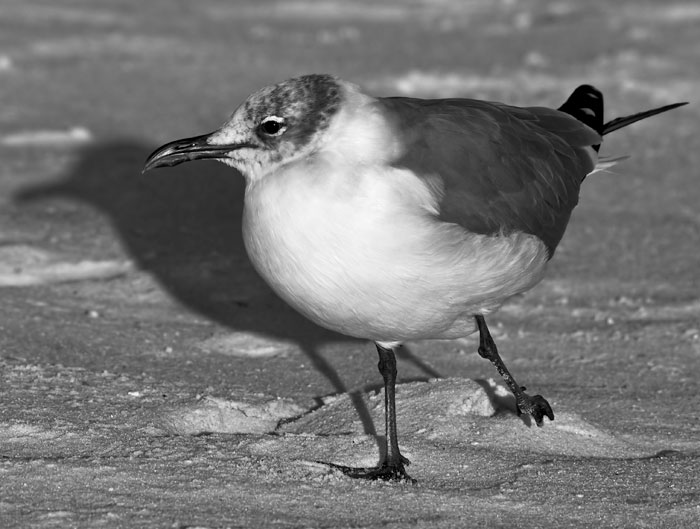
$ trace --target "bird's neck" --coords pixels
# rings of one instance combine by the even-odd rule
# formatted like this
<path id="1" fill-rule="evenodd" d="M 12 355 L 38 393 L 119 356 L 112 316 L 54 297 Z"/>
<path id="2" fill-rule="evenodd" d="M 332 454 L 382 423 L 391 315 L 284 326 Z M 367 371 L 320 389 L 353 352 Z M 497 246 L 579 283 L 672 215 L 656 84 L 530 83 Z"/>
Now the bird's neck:
<path id="1" fill-rule="evenodd" d="M 400 156 L 403 149 L 398 137 L 376 99 L 360 92 L 356 86 L 348 83 L 342 83 L 344 100 L 340 109 L 333 119 L 324 137 L 320 139 L 319 152 L 332 156 L 337 156 L 357 165 L 387 165 Z"/>

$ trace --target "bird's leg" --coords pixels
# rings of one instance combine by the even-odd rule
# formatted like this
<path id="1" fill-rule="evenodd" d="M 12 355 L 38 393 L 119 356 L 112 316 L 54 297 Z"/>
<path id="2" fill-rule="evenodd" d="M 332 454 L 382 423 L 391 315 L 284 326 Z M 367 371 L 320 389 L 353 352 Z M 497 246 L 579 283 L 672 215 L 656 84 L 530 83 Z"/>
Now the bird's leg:
<path id="1" fill-rule="evenodd" d="M 399 449 L 397 431 L 395 397 L 395 386 L 397 375 L 396 359 L 393 350 L 385 348 L 378 344 L 376 344 L 379 355 L 378 367 L 384 381 L 385 397 L 385 422 L 386 456 L 384 464 L 385 465 L 399 469 L 401 474 L 407 477 L 404 470 L 403 466 L 410 464 L 410 461 L 402 456 Z"/>
<path id="2" fill-rule="evenodd" d="M 350 477 L 376 480 L 416 482 L 405 472 L 405 466 L 411 462 L 402 456 L 399 449 L 396 422 L 395 387 L 397 372 L 395 355 L 392 349 L 376 344 L 379 355 L 378 367 L 384 381 L 385 403 L 385 425 L 386 429 L 385 444 L 385 458 L 379 466 L 372 468 L 357 468 L 331 464 L 330 466 L 339 470 Z"/>
<path id="3" fill-rule="evenodd" d="M 536 395 L 531 397 L 525 393 L 525 387 L 519 386 L 503 362 L 484 319 L 483 315 L 476 315 L 475 318 L 480 334 L 480 344 L 477 352 L 484 358 L 489 360 L 496 368 L 516 398 L 516 410 L 519 416 L 522 413 L 530 414 L 535 420 L 537 426 L 542 426 L 543 417 L 547 416 L 550 420 L 554 420 L 554 414 L 548 402 L 540 395 Z"/>

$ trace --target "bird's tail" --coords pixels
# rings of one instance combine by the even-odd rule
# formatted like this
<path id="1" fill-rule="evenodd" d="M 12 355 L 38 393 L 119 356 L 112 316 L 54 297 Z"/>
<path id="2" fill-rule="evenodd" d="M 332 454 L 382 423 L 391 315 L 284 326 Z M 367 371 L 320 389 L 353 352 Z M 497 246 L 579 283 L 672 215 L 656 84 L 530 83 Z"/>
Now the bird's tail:
<path id="1" fill-rule="evenodd" d="M 602 93 L 591 85 L 581 85 L 575 90 L 558 110 L 566 113 L 574 117 L 597 132 L 602 136 L 646 118 L 689 104 L 686 102 L 682 102 L 671 104 L 622 117 L 616 118 L 607 122 L 603 121 L 604 102 Z M 599 158 L 594 172 L 606 169 L 628 156 Z M 600 144 L 590 146 L 598 153 Z"/>

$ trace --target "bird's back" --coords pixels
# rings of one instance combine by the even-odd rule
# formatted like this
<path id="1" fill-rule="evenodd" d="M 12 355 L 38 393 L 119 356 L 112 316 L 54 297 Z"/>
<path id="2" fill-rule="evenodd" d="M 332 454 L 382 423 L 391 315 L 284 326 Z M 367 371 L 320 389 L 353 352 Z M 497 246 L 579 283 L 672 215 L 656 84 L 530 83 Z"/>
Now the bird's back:
<path id="1" fill-rule="evenodd" d="M 595 167 L 596 159 L 591 146 L 600 143 L 600 135 L 582 122 L 563 112 L 541 107 L 523 108 L 468 99 L 425 100 L 406 98 L 386 98 L 379 101 L 404 143 L 404 154 L 394 162 L 395 166 L 409 169 L 424 177 L 438 179 L 442 188 L 439 206 L 439 219 L 458 224 L 470 232 L 490 235 L 523 232 L 534 235 L 544 242 L 551 256 L 563 235 L 572 210 L 576 206 L 581 182 Z"/>

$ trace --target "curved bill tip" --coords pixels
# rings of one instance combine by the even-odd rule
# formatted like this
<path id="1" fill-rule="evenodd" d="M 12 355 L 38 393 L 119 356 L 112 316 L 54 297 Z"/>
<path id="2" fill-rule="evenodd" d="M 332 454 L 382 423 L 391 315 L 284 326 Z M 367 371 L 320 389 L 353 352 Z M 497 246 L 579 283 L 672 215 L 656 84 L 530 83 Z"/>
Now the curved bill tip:
<path id="1" fill-rule="evenodd" d="M 207 144 L 208 134 L 173 141 L 163 145 L 154 150 L 148 157 L 145 162 L 142 173 L 157 168 L 174 166 L 187 161 L 198 159 L 195 155 L 210 151 L 214 146 Z"/>
<path id="2" fill-rule="evenodd" d="M 201 159 L 220 159 L 227 158 L 229 153 L 234 150 L 244 147 L 254 147 L 251 145 L 245 144 L 223 145 L 212 145 L 208 143 L 211 133 L 199 136 L 177 140 L 166 144 L 158 148 L 149 155 L 145 162 L 142 173 L 158 168 L 174 166 L 189 161 Z"/>

